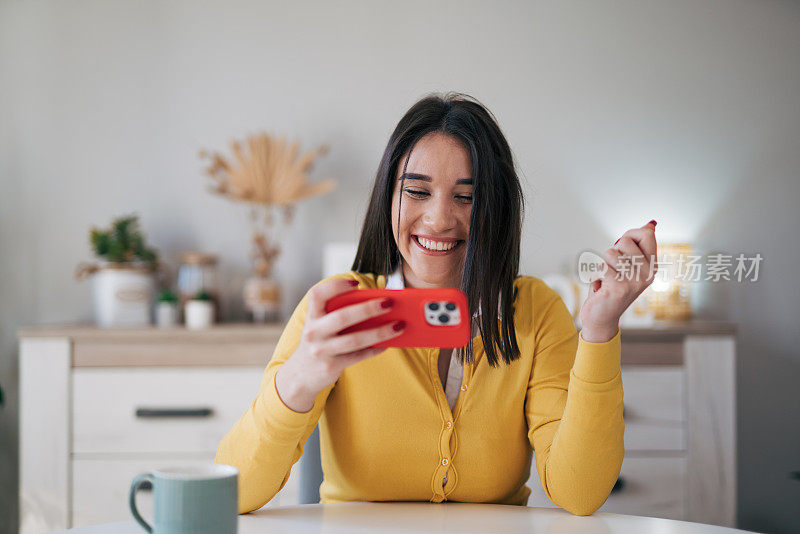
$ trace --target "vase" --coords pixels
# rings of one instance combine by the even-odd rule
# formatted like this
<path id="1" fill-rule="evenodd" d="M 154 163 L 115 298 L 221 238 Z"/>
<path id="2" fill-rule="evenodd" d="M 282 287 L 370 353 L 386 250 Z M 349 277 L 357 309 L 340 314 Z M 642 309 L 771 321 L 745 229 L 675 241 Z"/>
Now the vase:
<path id="1" fill-rule="evenodd" d="M 279 317 L 279 313 L 281 297 L 280 287 L 271 277 L 267 277 L 255 275 L 247 279 L 244 286 L 244 302 L 245 306 L 252 314 L 254 322 L 258 323 L 278 321 Z"/>

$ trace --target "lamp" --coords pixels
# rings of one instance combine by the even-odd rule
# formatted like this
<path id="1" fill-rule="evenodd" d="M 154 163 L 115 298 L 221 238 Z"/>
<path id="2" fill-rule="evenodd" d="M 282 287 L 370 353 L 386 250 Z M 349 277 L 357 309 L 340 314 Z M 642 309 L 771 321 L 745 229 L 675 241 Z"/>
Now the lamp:
<path id="1" fill-rule="evenodd" d="M 653 282 L 646 290 L 648 307 L 653 311 L 655 320 L 685 321 L 692 319 L 691 301 L 691 277 L 687 276 L 688 272 L 699 266 L 691 261 L 692 246 L 688 244 L 659 244 L 657 256 L 658 264 L 658 271 Z"/>

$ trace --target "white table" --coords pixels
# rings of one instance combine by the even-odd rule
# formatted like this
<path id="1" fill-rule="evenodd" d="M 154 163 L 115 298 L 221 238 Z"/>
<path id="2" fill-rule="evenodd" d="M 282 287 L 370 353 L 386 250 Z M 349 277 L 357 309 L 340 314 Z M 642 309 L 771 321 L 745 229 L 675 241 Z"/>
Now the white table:
<path id="1" fill-rule="evenodd" d="M 598 512 L 590 516 L 581 517 L 556 509 L 468 503 L 376 503 L 368 502 L 306 505 L 266 508 L 239 517 L 238 534 L 288 533 L 295 534 L 323 533 L 328 534 L 373 533 L 452 533 L 456 534 L 521 532 L 543 534 L 728 534 L 746 532 L 737 529 L 664 519 L 640 517 Z M 140 534 L 144 532 L 134 521 L 128 521 L 60 531 L 84 534 Z"/>

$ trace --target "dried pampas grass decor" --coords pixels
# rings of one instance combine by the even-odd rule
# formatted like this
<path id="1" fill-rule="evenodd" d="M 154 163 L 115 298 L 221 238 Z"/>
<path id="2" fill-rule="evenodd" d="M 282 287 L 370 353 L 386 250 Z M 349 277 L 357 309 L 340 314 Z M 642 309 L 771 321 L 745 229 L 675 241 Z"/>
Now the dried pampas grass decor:
<path id="1" fill-rule="evenodd" d="M 215 193 L 237 200 L 272 206 L 290 206 L 302 199 L 328 192 L 334 188 L 335 182 L 330 179 L 317 184 L 308 184 L 307 174 L 311 169 L 316 158 L 328 152 L 326 144 L 314 150 L 307 152 L 298 158 L 299 142 L 287 143 L 284 137 L 275 138 L 264 132 L 246 138 L 244 142 L 232 141 L 231 147 L 234 158 L 230 161 L 218 153 L 200 152 L 200 158 L 211 159 L 206 172 L 217 184 L 210 189 Z"/>
<path id="2" fill-rule="evenodd" d="M 316 159 L 328 152 L 328 146 L 324 145 L 300 155 L 300 143 L 296 141 L 288 144 L 284 136 L 275 137 L 264 132 L 245 137 L 244 141 L 235 140 L 230 143 L 232 157 L 226 157 L 219 153 L 202 150 L 199 155 L 201 159 L 210 161 L 204 171 L 214 182 L 209 191 L 233 200 L 248 203 L 251 208 L 253 258 L 255 275 L 263 280 L 269 278 L 280 249 L 269 236 L 270 230 L 274 225 L 273 210 L 281 210 L 285 224 L 292 220 L 295 202 L 331 191 L 337 183 L 331 179 L 313 184 L 309 182 L 308 175 Z M 262 284 L 258 292 L 263 298 L 278 299 L 275 288 L 265 292 Z M 264 314 L 248 304 L 255 316 L 263 318 Z M 251 293 L 249 300 L 253 301 L 258 298 Z M 247 287 L 244 301 L 248 302 Z"/>

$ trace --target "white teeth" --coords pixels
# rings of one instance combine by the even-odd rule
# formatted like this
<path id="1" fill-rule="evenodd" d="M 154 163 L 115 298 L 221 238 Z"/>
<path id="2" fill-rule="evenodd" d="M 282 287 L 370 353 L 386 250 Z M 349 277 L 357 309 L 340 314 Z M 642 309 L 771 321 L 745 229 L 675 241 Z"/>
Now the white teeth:
<path id="1" fill-rule="evenodd" d="M 431 241 L 424 238 L 418 236 L 418 240 L 426 249 L 438 251 L 451 250 L 458 242 L 452 242 L 448 243 Z"/>

